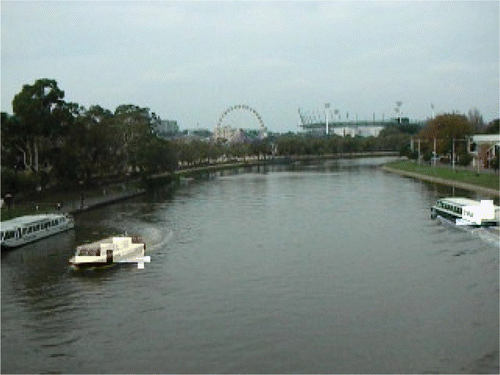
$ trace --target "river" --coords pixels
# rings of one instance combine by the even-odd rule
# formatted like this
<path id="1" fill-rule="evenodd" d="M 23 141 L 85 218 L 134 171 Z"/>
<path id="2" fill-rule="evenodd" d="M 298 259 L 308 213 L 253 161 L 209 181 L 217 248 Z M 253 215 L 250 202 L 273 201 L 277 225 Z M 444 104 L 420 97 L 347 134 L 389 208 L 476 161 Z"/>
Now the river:
<path id="1" fill-rule="evenodd" d="M 482 198 L 474 193 L 443 187 L 384 172 L 377 167 L 386 159 L 340 160 L 215 173 L 203 179 L 187 180 L 175 192 L 158 192 L 77 215 L 75 230 L 1 255 L 2 373 L 431 373 L 498 372 L 499 302 L 498 238 L 483 230 L 464 230 L 430 219 L 430 207 L 438 197 L 449 195 Z M 143 235 L 151 261 L 141 270 L 131 263 L 104 270 L 74 272 L 66 265 L 77 244 L 124 232 Z"/>

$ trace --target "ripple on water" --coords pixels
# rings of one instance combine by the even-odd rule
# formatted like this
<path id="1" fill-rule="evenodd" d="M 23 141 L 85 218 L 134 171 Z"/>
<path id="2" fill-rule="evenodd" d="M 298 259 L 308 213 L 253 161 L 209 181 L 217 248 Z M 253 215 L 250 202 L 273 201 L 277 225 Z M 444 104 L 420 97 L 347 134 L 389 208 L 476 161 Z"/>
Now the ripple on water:
<path id="1" fill-rule="evenodd" d="M 146 239 L 151 262 L 142 270 L 131 264 L 83 273 L 68 272 L 67 261 L 74 251 L 73 243 L 50 255 L 41 248 L 33 257 L 18 251 L 2 258 L 2 371 L 7 372 L 105 372 L 158 373 L 191 372 L 367 373 L 382 372 L 444 373 L 458 372 L 481 358 L 494 365 L 499 361 L 488 356 L 498 339 L 498 250 L 483 231 L 467 232 L 429 220 L 429 208 L 439 193 L 431 186 L 395 176 L 349 161 L 347 168 L 331 162 L 327 168 L 276 172 L 231 175 L 207 181 L 194 181 L 173 196 L 155 203 L 150 196 L 84 213 L 77 217 L 76 243 L 110 233 L 135 232 Z"/>

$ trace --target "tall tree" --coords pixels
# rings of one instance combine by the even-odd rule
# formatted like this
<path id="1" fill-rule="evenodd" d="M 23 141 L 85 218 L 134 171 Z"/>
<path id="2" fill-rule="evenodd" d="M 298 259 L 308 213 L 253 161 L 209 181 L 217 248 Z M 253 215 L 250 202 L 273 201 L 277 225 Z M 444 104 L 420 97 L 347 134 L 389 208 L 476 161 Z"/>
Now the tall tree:
<path id="1" fill-rule="evenodd" d="M 143 108 L 130 104 L 117 106 L 114 115 L 114 120 L 116 124 L 117 136 L 121 145 L 123 158 L 123 167 L 130 168 L 134 171 L 137 169 L 138 165 L 137 155 L 139 155 L 140 149 L 147 143 L 147 139 L 151 136 L 153 119 L 148 108 Z"/>
<path id="2" fill-rule="evenodd" d="M 484 131 L 485 126 L 484 122 L 483 117 L 480 112 L 477 108 L 474 108 L 469 110 L 468 115 L 468 119 L 471 125 L 476 133 L 480 133 Z"/>
<path id="3" fill-rule="evenodd" d="M 87 181 L 96 176 L 105 176 L 116 172 L 116 162 L 118 157 L 119 149 L 118 141 L 112 112 L 97 105 L 93 105 L 87 110 L 83 109 L 71 127 L 66 139 L 63 155 L 73 155 L 73 159 L 77 161 L 78 177 Z M 60 159 L 60 166 L 65 165 L 65 161 Z"/>
<path id="4" fill-rule="evenodd" d="M 64 105 L 64 91 L 60 90 L 55 80 L 43 78 L 38 80 L 32 85 L 23 85 L 22 91 L 15 96 L 12 103 L 14 115 L 18 118 L 19 122 L 16 131 L 21 135 L 23 152 L 26 157 L 26 162 L 27 166 L 31 167 L 37 172 L 39 168 L 39 149 L 44 139 L 52 139 L 60 134 L 62 127 L 61 117 Z"/>
<path id="5" fill-rule="evenodd" d="M 1 112 L 1 161 L 2 167 L 7 167 L 13 169 L 22 169 L 26 167 L 27 161 L 26 162 L 27 156 L 24 145 L 25 145 L 23 134 L 24 133 L 17 117 L 10 115 L 5 112 Z"/>
<path id="6" fill-rule="evenodd" d="M 497 118 L 489 123 L 485 129 L 484 133 L 487 134 L 497 134 L 500 132 L 499 123 L 499 119 Z"/>
<path id="7" fill-rule="evenodd" d="M 450 152 L 452 149 L 453 140 L 463 140 L 468 136 L 474 134 L 474 129 L 466 116 L 459 114 L 454 113 L 450 114 L 442 114 L 429 121 L 426 127 L 419 133 L 419 137 L 428 140 L 425 146 L 429 149 L 429 151 L 434 139 L 438 140 L 436 150 L 440 154 Z M 465 142 L 456 142 L 456 148 L 465 148 L 466 144 Z"/>

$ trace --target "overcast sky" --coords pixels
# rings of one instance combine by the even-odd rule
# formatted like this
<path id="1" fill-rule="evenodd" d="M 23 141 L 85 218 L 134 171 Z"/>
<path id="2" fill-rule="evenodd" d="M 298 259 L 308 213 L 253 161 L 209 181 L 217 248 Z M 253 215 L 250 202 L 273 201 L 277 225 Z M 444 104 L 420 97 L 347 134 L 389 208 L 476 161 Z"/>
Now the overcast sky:
<path id="1" fill-rule="evenodd" d="M 39 78 L 54 78 L 66 95 L 64 99 L 88 107 L 94 104 L 113 110 L 120 104 L 133 104 L 150 109 L 164 119 L 177 120 L 181 129 L 207 128 L 212 130 L 222 112 L 235 104 L 246 104 L 257 111 L 270 131 L 296 131 L 298 122 L 297 109 L 310 113 L 324 112 L 325 103 L 331 103 L 330 110 L 339 109 L 342 121 L 349 112 L 349 119 L 368 119 L 394 116 L 395 101 L 402 101 L 401 112 L 412 119 L 425 119 L 431 115 L 431 102 L 437 113 L 456 111 L 467 113 L 470 108 L 477 107 L 487 122 L 499 116 L 499 1 L 363 2 L 359 1 L 229 2 L 139 2 L 97 1 L 17 2 L 1 1 L 1 110 L 12 113 L 11 101 L 24 84 L 32 84 Z M 251 115 L 232 113 L 224 119 L 241 127 L 240 121 L 252 122 Z"/>

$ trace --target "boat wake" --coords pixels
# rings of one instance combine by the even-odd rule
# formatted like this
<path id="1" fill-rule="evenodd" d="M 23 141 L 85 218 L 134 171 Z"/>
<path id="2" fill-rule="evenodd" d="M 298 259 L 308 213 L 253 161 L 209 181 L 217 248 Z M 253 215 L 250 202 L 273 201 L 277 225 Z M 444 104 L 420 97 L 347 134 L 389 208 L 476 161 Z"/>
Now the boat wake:
<path id="1" fill-rule="evenodd" d="M 482 241 L 492 245 L 494 245 L 498 247 L 500 243 L 500 232 L 494 228 L 471 228 L 471 233 L 480 238 Z"/>
<path id="2" fill-rule="evenodd" d="M 146 245 L 146 252 L 155 251 L 167 245 L 173 237 L 174 232 L 170 229 L 166 229 L 160 230 L 157 228 L 148 227 L 141 230 L 141 237 L 145 239 Z"/>
<path id="3" fill-rule="evenodd" d="M 500 232 L 498 227 L 479 227 L 479 228 L 466 225 L 457 225 L 452 221 L 448 219 L 444 218 L 440 216 L 437 216 L 437 219 L 445 225 L 449 225 L 457 229 L 470 233 L 470 234 L 480 238 L 482 241 L 491 245 L 499 246 L 500 242 Z"/>

